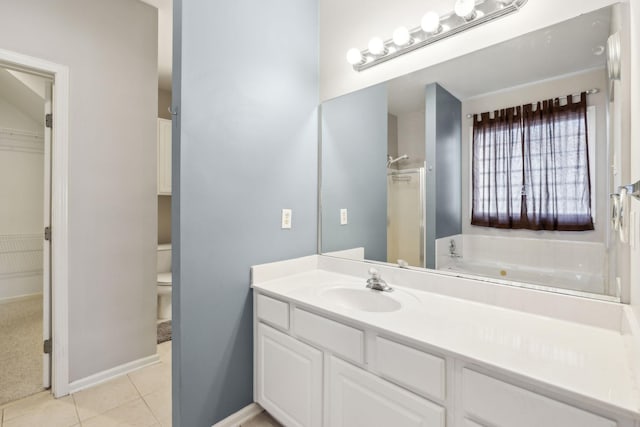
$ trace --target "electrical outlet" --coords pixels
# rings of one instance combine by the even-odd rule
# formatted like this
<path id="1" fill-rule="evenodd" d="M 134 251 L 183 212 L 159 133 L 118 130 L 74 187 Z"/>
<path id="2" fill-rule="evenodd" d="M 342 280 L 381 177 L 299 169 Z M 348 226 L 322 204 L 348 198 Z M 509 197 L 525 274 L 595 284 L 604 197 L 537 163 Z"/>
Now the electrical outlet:
<path id="1" fill-rule="evenodd" d="M 340 225 L 347 225 L 348 223 L 348 214 L 347 209 L 340 209 Z"/>
<path id="2" fill-rule="evenodd" d="M 281 224 L 282 222 L 281 228 L 284 229 L 291 229 L 292 227 L 292 210 L 290 209 L 282 209 L 282 215 Z"/>

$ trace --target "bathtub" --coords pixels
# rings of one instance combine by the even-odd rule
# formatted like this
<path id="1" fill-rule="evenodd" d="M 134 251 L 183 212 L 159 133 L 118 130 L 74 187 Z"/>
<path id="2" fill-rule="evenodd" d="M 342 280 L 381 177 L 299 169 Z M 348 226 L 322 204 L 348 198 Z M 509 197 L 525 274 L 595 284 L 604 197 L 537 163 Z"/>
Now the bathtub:
<path id="1" fill-rule="evenodd" d="M 438 267 L 439 270 L 486 277 L 503 281 L 524 283 L 590 293 L 605 294 L 605 278 L 600 274 L 587 273 L 580 271 L 568 271 L 537 268 L 503 263 L 469 260 L 461 258 L 452 258 L 450 262 Z"/>

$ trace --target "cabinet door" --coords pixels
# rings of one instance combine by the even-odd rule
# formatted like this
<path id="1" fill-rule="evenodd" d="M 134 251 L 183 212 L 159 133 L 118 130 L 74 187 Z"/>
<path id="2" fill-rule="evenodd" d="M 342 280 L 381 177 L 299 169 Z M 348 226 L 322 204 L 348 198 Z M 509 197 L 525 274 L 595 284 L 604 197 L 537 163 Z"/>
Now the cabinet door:
<path id="1" fill-rule="evenodd" d="M 445 409 L 440 406 L 421 398 L 374 375 L 331 356 L 328 401 L 329 427 L 439 427 L 445 425 Z"/>
<path id="2" fill-rule="evenodd" d="M 463 387 L 462 394 L 462 407 L 466 414 L 472 415 L 485 423 L 497 427 L 529 427 L 552 426 L 575 427 L 617 427 L 616 422 L 524 389 L 474 371 L 464 368 L 462 372 Z"/>
<path id="3" fill-rule="evenodd" d="M 289 427 L 299 426 L 312 427 L 320 427 L 322 423 L 322 352 L 310 346 L 296 340 L 259 322 L 258 328 L 257 371 L 257 397 L 258 403 L 279 421 Z"/>
<path id="4" fill-rule="evenodd" d="M 171 185 L 172 174 L 171 153 L 172 146 L 171 142 L 172 130 L 172 124 L 171 120 L 162 119 L 158 119 L 157 142 L 157 180 L 158 194 L 163 195 L 170 195 L 172 190 Z"/>

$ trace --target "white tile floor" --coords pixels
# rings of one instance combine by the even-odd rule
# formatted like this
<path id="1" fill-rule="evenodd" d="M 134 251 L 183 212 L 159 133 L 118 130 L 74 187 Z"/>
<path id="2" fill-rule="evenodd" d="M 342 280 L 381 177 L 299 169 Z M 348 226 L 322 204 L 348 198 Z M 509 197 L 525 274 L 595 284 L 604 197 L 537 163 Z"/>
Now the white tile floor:
<path id="1" fill-rule="evenodd" d="M 158 345 L 159 363 L 128 374 L 105 383 L 60 399 L 53 399 L 49 392 L 42 392 L 0 407 L 0 427 L 67 427 L 80 426 L 84 427 L 119 426 L 152 426 L 171 427 L 171 341 Z"/>
<path id="2" fill-rule="evenodd" d="M 0 407 L 0 427 L 105 427 L 124 426 L 137 427 L 171 427 L 172 406 L 171 395 L 171 341 L 157 345 L 161 362 L 60 399 L 54 399 L 48 391 L 42 392 Z M 281 427 L 278 423 L 265 412 L 244 423 L 241 427 Z"/>

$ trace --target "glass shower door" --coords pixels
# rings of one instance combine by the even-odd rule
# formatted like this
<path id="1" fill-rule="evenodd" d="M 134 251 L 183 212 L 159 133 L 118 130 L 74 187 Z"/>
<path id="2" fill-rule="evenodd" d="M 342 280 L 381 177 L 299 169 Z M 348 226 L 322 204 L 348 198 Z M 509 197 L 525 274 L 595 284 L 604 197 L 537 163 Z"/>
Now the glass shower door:
<path id="1" fill-rule="evenodd" d="M 388 188 L 387 207 L 387 261 L 391 263 L 397 263 L 401 260 L 406 261 L 410 266 L 425 267 L 424 252 L 425 212 L 424 199 L 424 168 L 396 170 L 388 170 L 387 177 Z"/>

